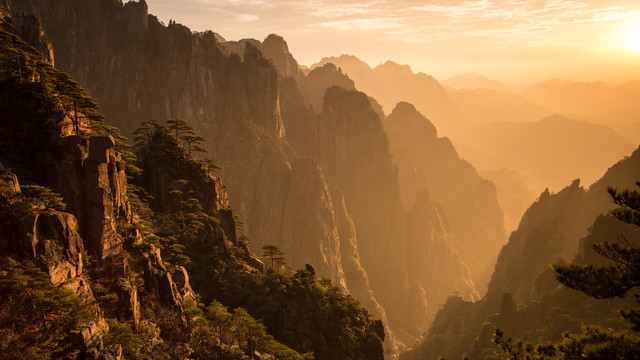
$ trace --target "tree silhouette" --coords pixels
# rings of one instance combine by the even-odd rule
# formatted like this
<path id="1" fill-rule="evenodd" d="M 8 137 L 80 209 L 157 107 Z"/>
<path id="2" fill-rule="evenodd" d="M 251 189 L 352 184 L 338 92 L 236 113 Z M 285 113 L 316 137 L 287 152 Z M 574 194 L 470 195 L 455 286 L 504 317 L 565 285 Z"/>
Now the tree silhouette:
<path id="1" fill-rule="evenodd" d="M 270 243 L 263 246 L 262 248 L 263 252 L 263 256 L 269 260 L 270 264 L 270 270 L 274 270 L 274 266 L 280 266 L 284 265 L 284 254 L 278 245 Z"/>
<path id="2" fill-rule="evenodd" d="M 621 241 L 598 244 L 591 246 L 600 255 L 613 261 L 613 265 L 605 266 L 600 266 L 592 264 L 582 265 L 558 265 L 554 266 L 559 281 L 570 287 L 581 291 L 594 298 L 603 299 L 617 297 L 623 297 L 632 289 L 640 286 L 640 245 L 622 238 Z M 613 202 L 620 207 L 612 210 L 611 214 L 623 222 L 640 227 L 640 193 L 636 190 L 626 190 L 620 191 L 610 186 L 608 190 Z M 634 331 L 640 331 L 640 310 L 635 309 L 621 311 L 622 317 L 631 323 Z M 635 298 L 640 300 L 640 295 L 634 293 Z M 640 188 L 640 181 L 635 184 Z"/>
<path id="3" fill-rule="evenodd" d="M 504 337 L 504 332 L 497 328 L 492 339 L 507 355 L 509 359 L 634 359 L 640 352 L 640 338 L 628 332 L 602 328 L 597 326 L 585 325 L 581 334 L 564 333 L 562 341 L 543 345 L 534 345 Z M 611 261 L 611 265 L 580 264 L 560 265 L 553 265 L 558 281 L 573 289 L 579 290 L 596 299 L 604 299 L 624 296 L 633 289 L 640 286 L 640 244 L 621 238 L 622 240 L 591 245 L 595 252 Z M 620 191 L 610 186 L 608 190 L 613 202 L 619 206 L 610 213 L 623 222 L 640 227 L 640 192 L 636 190 L 626 190 Z M 640 310 L 636 308 L 629 310 L 621 310 L 620 314 L 631 326 L 634 331 L 640 331 Z M 634 293 L 635 300 L 640 303 L 640 294 Z M 635 183 L 640 188 L 640 182 Z"/>
<path id="4" fill-rule="evenodd" d="M 206 152 L 206 149 L 205 149 L 199 144 L 205 141 L 204 137 L 200 136 L 190 133 L 191 134 L 184 135 L 180 137 L 180 139 L 187 143 L 187 151 L 188 155 L 192 155 L 192 152 Z"/>
<path id="5" fill-rule="evenodd" d="M 188 122 L 179 118 L 175 118 L 167 121 L 168 126 L 169 130 L 174 131 L 175 131 L 175 135 L 176 139 L 180 139 L 181 132 L 182 133 L 192 134 L 193 133 L 193 129 Z"/>

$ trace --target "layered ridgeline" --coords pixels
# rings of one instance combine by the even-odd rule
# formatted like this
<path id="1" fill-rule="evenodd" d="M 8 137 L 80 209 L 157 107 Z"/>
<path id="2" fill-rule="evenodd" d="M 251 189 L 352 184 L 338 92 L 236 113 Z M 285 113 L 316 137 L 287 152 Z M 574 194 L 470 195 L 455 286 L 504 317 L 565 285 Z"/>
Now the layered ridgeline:
<path id="1" fill-rule="evenodd" d="M 431 76 L 423 73 L 414 73 L 408 65 L 402 65 L 388 61 L 373 68 L 355 56 L 347 55 L 323 58 L 319 63 L 312 65 L 312 69 L 331 63 L 337 66 L 353 80 L 358 88 L 377 99 L 384 108 L 386 113 L 390 112 L 398 102 L 405 101 L 415 105 L 419 111 L 432 121 L 442 134 L 450 136 L 458 133 L 465 123 L 461 112 L 438 81 Z"/>
<path id="2" fill-rule="evenodd" d="M 577 82 L 559 79 L 554 79 L 533 85 L 519 91 L 521 95 L 556 112 L 565 116 L 608 126 L 614 129 L 636 143 L 640 142 L 640 123 L 638 119 L 640 108 L 636 100 L 640 92 L 640 81 L 636 80 L 601 82 Z"/>
<path id="3" fill-rule="evenodd" d="M 379 100 L 387 114 L 391 113 L 397 103 L 403 101 L 411 103 L 435 125 L 439 132 L 452 140 L 460 156 L 470 161 L 483 176 L 488 176 L 497 186 L 498 197 L 505 213 L 505 221 L 509 231 L 514 230 L 526 207 L 534 198 L 528 190 L 513 192 L 531 185 L 537 194 L 547 187 L 556 191 L 577 176 L 590 185 L 613 162 L 633 150 L 636 143 L 628 141 L 625 136 L 634 140 L 638 124 L 629 120 L 629 115 L 614 117 L 622 110 L 635 114 L 636 107 L 628 94 L 622 94 L 625 89 L 631 94 L 635 93 L 637 84 L 633 82 L 617 85 L 596 84 L 546 85 L 534 86 L 525 90 L 507 86 L 476 74 L 468 74 L 441 82 L 423 73 L 414 73 L 409 66 L 388 62 L 372 67 L 352 55 L 343 55 L 323 59 L 311 68 L 333 63 L 355 81 L 356 87 Z M 579 103 L 591 103 L 580 111 L 576 108 Z M 562 106 L 559 98 L 567 99 L 567 106 Z M 603 112 L 608 112 L 607 121 L 600 118 Z M 597 96 L 588 93 L 587 89 L 592 89 Z M 590 101 L 599 97 L 607 101 Z M 456 90 L 445 84 L 462 88 Z M 457 235 L 452 233 L 455 243 Z"/>
<path id="4" fill-rule="evenodd" d="M 557 191 L 572 179 L 578 177 L 586 184 L 592 184 L 611 163 L 632 151 L 636 147 L 633 143 L 606 126 L 584 121 L 572 119 L 558 115 L 554 115 L 530 122 L 492 122 L 475 127 L 473 132 L 459 139 L 467 145 L 465 155 L 478 167 L 484 169 L 496 169 L 503 167 L 526 172 L 534 189 L 541 192 L 546 186 Z"/>
<path id="5" fill-rule="evenodd" d="M 422 191 L 408 210 L 403 208 L 398 182 L 380 115 L 380 106 L 365 95 L 353 90 L 353 82 L 332 64 L 302 74 L 281 37 L 271 35 L 263 42 L 251 41 L 228 42 L 212 32 L 196 33 L 172 21 L 167 27 L 147 12 L 145 1 L 123 3 L 117 0 L 79 2 L 68 0 L 53 3 L 43 0 L 21 0 L 12 2 L 14 14 L 34 14 L 40 17 L 56 48 L 56 65 L 76 77 L 100 103 L 108 119 L 129 134 L 144 120 L 182 118 L 208 140 L 204 145 L 221 169 L 218 173 L 225 181 L 233 209 L 245 222 L 243 229 L 249 236 L 254 249 L 271 242 L 279 244 L 295 267 L 314 266 L 316 274 L 328 277 L 348 290 L 387 325 L 387 339 L 392 346 L 396 337 L 406 343 L 413 343 L 425 329 L 438 306 L 448 295 L 457 291 L 466 298 L 472 298 L 476 292 L 465 265 L 454 249 L 441 213 L 428 195 Z"/>
<path id="6" fill-rule="evenodd" d="M 496 190 L 492 183 L 481 178 L 470 163 L 461 159 L 449 138 L 438 138 L 436 128 L 450 129 L 459 125 L 460 119 L 456 109 L 444 90 L 436 80 L 424 74 L 414 74 L 408 66 L 402 66 L 389 62 L 373 68 L 353 56 L 343 55 L 337 58 L 325 58 L 318 64 L 314 65 L 314 70 L 333 64 L 353 78 L 357 87 L 374 96 L 390 114 L 384 123 L 394 161 L 398 166 L 398 173 L 403 204 L 408 209 L 413 208 L 416 195 L 419 191 L 426 191 L 441 208 L 441 213 L 451 237 L 453 246 L 470 269 L 474 282 L 483 293 L 491 274 L 497 253 L 506 240 L 504 228 L 504 215 L 497 200 Z M 437 121 L 436 127 L 431 121 Z"/>
<path id="7" fill-rule="evenodd" d="M 294 272 L 283 267 L 281 257 L 267 266 L 250 252 L 246 239 L 235 232 L 238 226 L 220 179 L 210 175 L 211 163 L 192 157 L 192 150 L 199 150 L 189 136 L 181 136 L 173 131 L 190 131 L 187 125 L 168 128 L 155 122 L 146 122 L 136 132 L 135 155 L 121 142 L 118 129 L 106 126 L 95 102 L 72 78 L 50 66 L 50 53 L 41 54 L 10 32 L 34 35 L 50 50 L 37 17 L 16 21 L 14 27 L 4 11 L 0 34 L 0 162 L 0 269 L 0 320 L 3 329 L 0 340 L 3 356 L 12 358 L 147 359 L 383 359 L 384 325 L 328 280 L 317 277 L 311 268 Z"/>
<path id="8" fill-rule="evenodd" d="M 414 206 L 420 192 L 427 191 L 440 208 L 451 237 L 453 245 L 469 268 L 476 286 L 483 292 L 490 277 L 500 248 L 507 240 L 504 232 L 503 215 L 497 199 L 495 186 L 492 182 L 481 178 L 470 163 L 460 158 L 451 142 L 448 138 L 438 137 L 436 129 L 431 122 L 418 112 L 414 106 L 405 102 L 399 102 L 385 121 L 385 128 L 389 136 L 391 151 L 398 168 L 399 179 L 402 198 L 408 208 Z"/>
<path id="9" fill-rule="evenodd" d="M 596 300 L 578 291 L 569 289 L 556 281 L 555 274 L 549 265 L 565 262 L 589 263 L 601 261 L 602 257 L 596 254 L 591 248 L 591 244 L 618 240 L 622 236 L 633 243 L 640 240 L 640 234 L 636 228 L 619 221 L 606 213 L 615 207 L 608 196 L 607 187 L 612 186 L 619 189 L 631 189 L 640 176 L 640 148 L 630 156 L 622 160 L 608 170 L 604 176 L 587 190 L 579 186 L 578 180 L 554 195 L 546 190 L 524 215 L 517 230 L 513 232 L 507 245 L 502 249 L 486 296 L 480 301 L 473 303 L 452 296 L 435 318 L 433 325 L 421 344 L 411 351 L 403 354 L 402 359 L 436 359 L 440 356 L 459 358 L 465 353 L 474 359 L 493 355 L 497 348 L 491 341 L 492 334 L 496 327 L 503 328 L 509 336 L 537 343 L 561 339 L 561 333 L 567 330 L 579 333 L 582 324 L 598 324 L 613 328 L 628 329 L 616 310 L 634 307 L 635 299 L 630 296 L 624 299 Z"/>

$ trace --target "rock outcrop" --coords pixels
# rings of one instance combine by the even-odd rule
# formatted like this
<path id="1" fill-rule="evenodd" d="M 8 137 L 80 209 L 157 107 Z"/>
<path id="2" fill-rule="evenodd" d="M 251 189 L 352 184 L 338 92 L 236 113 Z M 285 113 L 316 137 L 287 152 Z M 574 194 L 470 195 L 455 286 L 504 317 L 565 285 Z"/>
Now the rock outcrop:
<path id="1" fill-rule="evenodd" d="M 495 349 L 491 340 L 495 327 L 500 326 L 508 330 L 508 336 L 538 343 L 558 339 L 563 331 L 579 332 L 582 324 L 599 324 L 606 327 L 619 328 L 621 324 L 615 311 L 619 308 L 633 306 L 635 299 L 593 299 L 578 291 L 569 289 L 558 283 L 549 265 L 562 262 L 603 262 L 603 258 L 593 252 L 589 245 L 606 241 L 615 241 L 622 235 L 631 242 L 640 241 L 640 235 L 636 228 L 622 223 L 606 213 L 614 207 L 606 190 L 608 186 L 624 189 L 631 188 L 640 176 L 640 149 L 611 167 L 602 178 L 587 190 L 581 187 L 578 179 L 560 192 L 551 194 L 547 189 L 525 213 L 518 227 L 500 253 L 486 296 L 478 302 L 468 302 L 458 298 L 450 298 L 435 318 L 433 326 L 420 345 L 403 355 L 400 359 L 436 359 L 440 357 L 455 358 L 467 354 L 474 358 L 481 358 Z"/>
<path id="2" fill-rule="evenodd" d="M 123 240 L 118 233 L 116 224 L 119 219 L 125 222 L 132 222 L 131 206 L 126 195 L 126 184 L 125 165 L 119 153 L 114 150 L 115 142 L 111 136 L 93 136 L 88 139 L 84 139 L 79 136 L 69 136 L 61 139 L 60 157 L 58 169 L 57 187 L 67 203 L 70 211 L 78 216 L 81 226 L 81 232 L 86 242 L 87 249 L 94 255 L 103 260 L 112 257 L 117 256 L 121 253 Z"/>
<path id="3" fill-rule="evenodd" d="M 337 284 L 359 284 L 353 294 L 361 300 L 384 307 L 377 315 L 384 316 L 403 333 L 406 342 L 414 341 L 428 325 L 429 316 L 422 315 L 426 303 L 432 314 L 447 295 L 431 292 L 430 287 L 467 294 L 475 293 L 468 280 L 433 279 L 437 282 L 456 284 L 440 287 L 426 282 L 428 270 L 412 265 L 419 275 L 410 271 L 405 259 L 409 252 L 426 253 L 428 241 L 414 240 L 419 248 L 407 248 L 405 212 L 400 199 L 397 178 L 380 118 L 381 110 L 364 94 L 325 90 L 329 85 L 354 86 L 342 70 L 329 65 L 306 76 L 299 71 L 281 37 L 271 36 L 263 41 L 224 42 L 212 32 L 192 33 L 186 27 L 172 22 L 166 27 L 148 12 L 144 1 L 123 3 L 116 0 L 92 1 L 80 6 L 73 0 L 61 0 L 54 6 L 42 0 L 13 0 L 14 11 L 24 11 L 40 17 L 56 47 L 56 65 L 79 80 L 99 102 L 106 117 L 129 136 L 142 120 L 180 118 L 189 122 L 208 142 L 205 146 L 221 169 L 217 175 L 224 178 L 233 212 L 245 221 L 243 230 L 251 239 L 252 248 L 257 249 L 268 243 L 280 243 L 289 263 L 298 269 L 312 264 L 318 276 L 328 276 Z M 455 274 L 463 274 L 461 262 L 452 253 L 442 254 L 429 253 L 431 260 L 443 255 Z M 337 210 L 333 190 L 340 187 L 344 196 L 344 205 Z M 310 221 L 302 221 L 302 214 L 320 213 Z M 228 244 L 221 235 L 210 239 L 220 245 Z M 424 290 L 409 292 L 416 280 Z M 193 286 L 203 280 L 191 272 Z M 434 241 L 448 241 L 448 236 L 433 236 Z M 445 230 L 441 224 L 432 231 L 440 235 Z M 263 267 L 258 262 L 251 260 L 254 271 Z M 394 336 L 388 332 L 385 339 L 392 344 Z M 450 252 L 447 244 L 435 248 Z M 233 240 L 225 230 L 226 240 L 234 244 Z"/>
<path id="4" fill-rule="evenodd" d="M 124 4 L 116 0 L 88 3 L 80 8 L 72 1 L 65 0 L 53 6 L 39 0 L 12 2 L 13 13 L 26 12 L 40 17 L 56 46 L 56 66 L 74 76 L 101 103 L 101 112 L 129 136 L 142 120 L 180 117 L 190 122 L 198 134 L 206 137 L 209 154 L 221 168 L 219 175 L 224 178 L 234 212 L 245 221 L 244 231 L 251 237 L 253 249 L 283 238 L 283 234 L 302 230 L 283 228 L 285 208 L 302 208 L 306 199 L 287 197 L 291 189 L 292 166 L 300 156 L 285 140 L 287 136 L 282 115 L 283 101 L 278 70 L 274 64 L 292 69 L 294 62 L 285 52 L 278 61 L 276 49 L 287 50 L 278 37 L 269 37 L 264 44 L 245 42 L 234 51 L 227 50 L 232 44 L 221 46 L 213 32 L 192 34 L 185 26 L 174 23 L 165 26 L 148 13 L 145 2 L 129 2 Z M 332 262 L 340 258 L 333 256 L 324 256 L 319 249 L 326 245 L 317 244 L 310 247 L 317 250 L 309 260 L 290 252 L 290 261 L 296 268 L 311 262 L 320 275 L 329 276 L 337 283 L 345 283 L 339 277 L 341 264 Z M 337 239 L 327 240 L 331 233 L 324 233 L 324 225 L 304 230 L 310 239 L 324 239 L 338 245 Z M 272 55 L 272 61 L 265 60 L 258 47 Z M 290 123 L 298 122 L 293 113 L 287 113 Z M 105 62 L 103 54 L 109 53 L 113 61 Z M 309 129 L 312 121 L 307 121 L 302 128 Z M 337 255 L 340 249 L 334 248 L 330 252 Z M 313 263 L 319 259 L 325 263 Z M 333 269 L 326 273 L 321 269 Z"/>
<path id="5" fill-rule="evenodd" d="M 352 79 L 358 89 L 376 98 L 388 114 L 398 102 L 404 101 L 415 105 L 419 111 L 432 121 L 441 133 L 450 137 L 456 134 L 461 130 L 464 120 L 459 110 L 438 81 L 431 76 L 423 73 L 414 73 L 408 65 L 402 65 L 389 61 L 372 68 L 367 64 L 352 55 L 342 55 L 338 57 L 323 58 L 318 64 L 313 64 L 312 69 L 330 63 L 338 67 Z"/>
<path id="6" fill-rule="evenodd" d="M 105 346 L 103 339 L 103 334 L 101 329 L 97 326 L 95 322 L 91 322 L 88 326 L 78 331 L 72 332 L 69 336 L 71 341 L 80 351 L 80 358 L 87 360 L 123 360 L 122 347 L 120 344 L 110 345 Z"/>
<path id="7" fill-rule="evenodd" d="M 22 13 L 12 17 L 12 21 L 17 35 L 18 35 L 37 50 L 41 55 L 41 59 L 46 62 L 54 66 L 54 56 L 53 45 L 50 39 L 46 36 L 43 25 L 37 16 L 30 14 Z"/>
<path id="8" fill-rule="evenodd" d="M 24 241 L 25 248 L 29 257 L 46 266 L 52 284 L 59 285 L 71 279 L 82 276 L 82 253 L 84 249 L 83 241 L 78 232 L 78 222 L 72 214 L 55 211 L 41 211 L 30 215 L 22 220 L 21 231 L 25 236 Z"/>
<path id="9" fill-rule="evenodd" d="M 453 247 L 468 266 L 476 287 L 483 293 L 490 278 L 499 249 L 506 241 L 503 222 L 504 216 L 497 199 L 496 190 L 493 183 L 480 177 L 474 167 L 468 162 L 460 158 L 449 138 L 438 137 L 436 127 L 410 104 L 405 102 L 399 102 L 384 123 L 389 139 L 391 153 L 398 168 L 398 175 L 402 199 L 405 207 L 409 209 L 413 207 L 419 191 L 427 191 L 432 199 L 441 209 L 443 220 L 450 235 Z"/>
<path id="10" fill-rule="evenodd" d="M 340 188 L 355 229 L 360 260 L 377 299 L 385 309 L 391 327 L 402 329 L 401 340 L 409 343 L 413 341 L 424 331 L 435 311 L 435 305 L 444 302 L 447 295 L 456 291 L 473 298 L 477 294 L 465 266 L 452 248 L 440 215 L 431 202 L 422 203 L 423 210 L 410 214 L 403 209 L 398 182 L 381 119 L 364 93 L 332 87 L 326 91 L 323 112 L 318 121 L 319 140 L 317 144 L 316 155 L 323 169 L 328 182 Z M 452 275 L 438 279 L 434 272 L 436 268 L 426 267 L 424 263 L 437 262 L 443 266 L 437 270 Z M 407 219 L 413 217 L 415 225 L 423 221 L 429 225 L 419 231 L 416 226 L 412 229 Z M 427 222 L 428 213 L 434 213 Z"/>

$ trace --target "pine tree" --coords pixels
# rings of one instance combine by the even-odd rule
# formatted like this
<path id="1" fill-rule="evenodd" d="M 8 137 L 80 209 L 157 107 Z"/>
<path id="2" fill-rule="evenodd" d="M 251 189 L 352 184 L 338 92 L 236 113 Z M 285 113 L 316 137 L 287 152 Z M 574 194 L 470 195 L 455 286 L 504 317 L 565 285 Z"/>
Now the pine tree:
<path id="1" fill-rule="evenodd" d="M 269 260 L 270 264 L 270 270 L 274 270 L 275 266 L 281 267 L 280 266 L 284 265 L 284 254 L 278 245 L 270 243 L 265 245 L 262 247 L 263 253 L 263 257 Z"/>
<path id="2" fill-rule="evenodd" d="M 509 359 L 634 359 L 640 354 L 640 338 L 632 333 L 587 325 L 580 334 L 564 333 L 562 341 L 543 345 L 533 345 L 504 336 L 503 331 L 497 328 L 492 339 L 507 355 Z M 640 286 L 640 245 L 623 238 L 618 241 L 592 245 L 595 252 L 610 260 L 613 264 L 604 266 L 591 264 L 556 265 L 552 268 L 556 271 L 558 281 L 573 289 L 579 290 L 596 299 L 603 299 L 626 296 L 629 291 Z M 640 192 L 636 190 L 626 190 L 620 191 L 610 186 L 608 190 L 613 202 L 619 206 L 610 213 L 623 222 L 640 227 Z M 633 331 L 640 331 L 640 309 L 620 310 L 621 316 L 630 323 Z M 640 294 L 634 293 L 635 299 L 640 303 Z M 640 188 L 640 181 L 635 184 Z"/>
<path id="3" fill-rule="evenodd" d="M 634 288 L 640 286 L 640 244 L 634 243 L 623 238 L 619 241 L 594 244 L 593 249 L 602 256 L 612 261 L 614 265 L 600 266 L 592 264 L 582 265 L 558 265 L 554 266 L 559 281 L 570 287 L 581 291 L 594 298 L 603 299 L 616 297 L 623 297 Z M 640 227 L 640 193 L 636 190 L 627 190 L 619 191 L 611 186 L 608 190 L 613 202 L 619 206 L 610 213 L 623 222 Z M 632 324 L 633 330 L 640 331 L 640 310 L 635 309 L 621 311 L 621 316 Z M 640 294 L 634 294 L 636 299 L 640 299 Z M 640 188 L 640 181 L 635 184 Z"/>

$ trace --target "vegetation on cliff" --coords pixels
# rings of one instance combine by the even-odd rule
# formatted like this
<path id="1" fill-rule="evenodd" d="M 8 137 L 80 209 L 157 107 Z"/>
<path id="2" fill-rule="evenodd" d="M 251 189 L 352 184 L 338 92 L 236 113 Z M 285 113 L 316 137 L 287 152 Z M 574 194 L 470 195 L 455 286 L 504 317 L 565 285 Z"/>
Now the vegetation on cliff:
<path id="1" fill-rule="evenodd" d="M 1 293 L 14 295 L 0 300 L 0 346 L 2 358 L 94 358 L 103 357 L 135 359 L 304 359 L 382 359 L 383 328 L 355 300 L 327 281 L 302 270 L 295 272 L 284 268 L 265 271 L 264 264 L 249 251 L 248 238 L 236 235 L 237 223 L 220 180 L 210 174 L 215 167 L 211 161 L 196 159 L 202 139 L 185 123 L 172 120 L 168 127 L 147 121 L 137 133 L 135 153 L 128 151 L 116 129 L 105 126 L 95 101 L 71 78 L 40 59 L 39 54 L 15 35 L 3 29 L 0 33 L 0 135 L 2 170 L 0 193 L 1 233 L 2 266 L 0 270 Z M 100 203 L 82 203 L 97 193 Z M 102 214 L 81 210 L 98 205 Z M 105 247 L 97 250 L 90 234 Z M 17 179 L 30 185 L 20 186 Z M 8 21 L 2 25 L 11 30 Z"/>
<path id="2" fill-rule="evenodd" d="M 564 333 L 561 342 L 534 345 L 506 337 L 501 329 L 496 329 L 493 340 L 511 359 L 628 359 L 635 358 L 640 351 L 640 337 L 626 330 L 616 330 L 585 324 L 581 334 Z M 592 245 L 594 251 L 607 260 L 605 265 L 585 264 L 555 265 L 554 269 L 560 282 L 571 288 L 579 290 L 596 299 L 622 298 L 639 284 L 640 248 L 636 240 L 627 240 L 623 235 L 620 239 Z M 609 186 L 609 193 L 614 203 L 621 206 L 611 211 L 616 218 L 625 223 L 640 226 L 640 193 L 636 190 L 627 190 L 619 191 L 615 188 Z M 620 310 L 620 314 L 631 326 L 634 331 L 640 331 L 640 312 L 636 303 L 636 308 Z M 639 294 L 633 295 L 638 300 Z M 640 188 L 640 181 L 636 183 Z"/>

